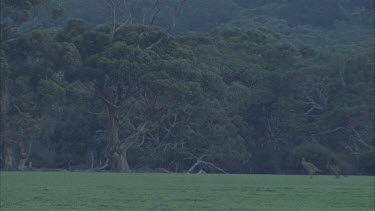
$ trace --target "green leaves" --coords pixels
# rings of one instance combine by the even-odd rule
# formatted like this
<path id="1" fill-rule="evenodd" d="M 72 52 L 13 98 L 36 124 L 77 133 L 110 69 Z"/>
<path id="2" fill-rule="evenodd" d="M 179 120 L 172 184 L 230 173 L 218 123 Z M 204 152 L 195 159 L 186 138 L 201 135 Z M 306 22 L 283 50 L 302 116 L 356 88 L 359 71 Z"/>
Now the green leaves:
<path id="1" fill-rule="evenodd" d="M 64 92 L 64 89 L 59 85 L 55 82 L 51 80 L 42 80 L 39 82 L 38 89 L 39 94 L 47 99 L 48 99 L 48 97 L 50 102 L 57 101 L 57 99 L 61 98 Z"/>
<path id="2" fill-rule="evenodd" d="M 53 7 L 50 15 L 53 20 L 60 18 L 64 15 L 64 10 L 62 7 L 53 5 L 54 1 L 46 0 L 5 0 L 1 2 L 1 6 L 0 8 L 6 23 L 11 23 L 11 25 L 16 25 L 18 26 L 29 21 L 34 18 L 33 9 L 39 6 Z"/>
<path id="3" fill-rule="evenodd" d="M 64 8 L 60 7 L 56 8 L 54 8 L 51 13 L 52 13 L 51 16 L 53 20 L 56 20 L 64 16 L 65 12 Z"/>
<path id="4" fill-rule="evenodd" d="M 2 87 L 6 79 L 9 85 L 9 108 L 13 127 L 25 120 L 21 127 L 32 128 L 42 120 L 43 140 L 53 140 L 57 151 L 61 153 L 59 164 L 65 167 L 72 159 L 79 164 L 85 164 L 85 153 L 95 154 L 97 162 L 108 159 L 108 139 L 119 136 L 115 143 L 131 143 L 125 147 L 131 146 L 128 156 L 138 167 L 149 166 L 174 168 L 178 171 L 184 171 L 190 168 L 193 161 L 187 161 L 187 155 L 201 157 L 230 172 L 257 173 L 300 172 L 299 161 L 302 156 L 321 165 L 327 160 L 343 167 L 350 163 L 356 165 L 354 156 L 369 151 L 373 148 L 374 81 L 372 42 L 361 45 L 326 47 L 302 47 L 280 35 L 262 28 L 247 30 L 229 27 L 216 29 L 209 33 L 188 34 L 176 39 L 160 28 L 140 25 L 122 26 L 112 37 L 108 26 L 92 27 L 80 20 L 70 20 L 63 29 L 56 31 L 35 31 L 3 44 L 0 56 Z M 13 37 L 14 32 L 5 30 L 7 38 Z M 361 168 L 364 173 L 370 164 L 365 163 Z M 288 2 L 282 1 L 272 7 L 276 7 Z M 207 7 L 207 2 L 196 3 Z M 120 146 L 112 145 L 113 150 Z M 11 131 L 17 133 L 18 129 Z"/>

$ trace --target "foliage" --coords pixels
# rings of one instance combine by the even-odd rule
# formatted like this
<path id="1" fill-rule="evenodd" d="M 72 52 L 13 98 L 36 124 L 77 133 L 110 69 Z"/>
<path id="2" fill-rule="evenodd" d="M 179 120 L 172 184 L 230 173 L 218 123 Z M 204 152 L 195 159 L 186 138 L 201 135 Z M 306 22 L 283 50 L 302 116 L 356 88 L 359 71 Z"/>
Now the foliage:
<path id="1" fill-rule="evenodd" d="M 7 152 L 3 154 L 3 161 L 43 161 L 37 165 L 77 169 L 92 168 L 122 171 L 138 168 L 162 168 L 177 172 L 186 172 L 196 164 L 209 173 L 216 173 L 222 169 L 231 173 L 303 173 L 299 162 L 304 157 L 328 174 L 327 162 L 353 174 L 368 174 L 372 162 L 366 160 L 366 153 L 374 149 L 374 92 L 374 41 L 367 26 L 371 23 L 371 14 L 366 7 L 368 1 L 235 1 L 190 1 L 180 8 L 171 1 L 164 1 L 153 25 L 141 19 L 153 18 L 153 0 L 137 5 L 130 1 L 127 9 L 119 9 L 119 23 L 112 32 L 113 25 L 102 23 L 109 19 L 108 12 L 99 1 L 68 2 L 67 6 L 86 6 L 88 11 L 98 11 L 98 17 L 88 17 L 88 13 L 82 13 L 82 19 L 64 19 L 65 25 L 37 30 L 29 25 L 29 17 L 16 24 L 6 9 L 13 8 L 15 13 L 33 12 L 43 1 L 21 1 L 26 4 L 18 5 L 12 1 L 5 1 L 4 12 L 6 20 L 1 26 L 2 34 L 1 53 L 2 117 L 6 118 L 7 141 L 1 141 Z M 16 143 L 25 143 L 28 153 L 22 153 Z M 353 32 L 363 34 L 355 40 Z M 67 15 L 77 14 L 72 8 Z M 99 11 L 103 12 L 103 20 L 99 16 Z M 350 23 L 352 28 L 343 30 Z M 60 10 L 53 15 L 62 15 Z M 129 14 L 135 14 L 127 21 Z M 172 21 L 176 25 L 169 28 Z M 329 36 L 337 33 L 337 38 Z M 317 12 L 322 7 L 322 13 Z"/>

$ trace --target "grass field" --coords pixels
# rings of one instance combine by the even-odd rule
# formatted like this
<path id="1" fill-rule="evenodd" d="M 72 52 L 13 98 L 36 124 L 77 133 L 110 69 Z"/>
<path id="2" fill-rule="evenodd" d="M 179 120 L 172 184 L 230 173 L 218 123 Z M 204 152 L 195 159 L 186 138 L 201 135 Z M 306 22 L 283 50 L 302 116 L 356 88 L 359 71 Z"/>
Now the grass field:
<path id="1" fill-rule="evenodd" d="M 0 174 L 1 196 L 1 211 L 10 210 L 120 210 L 374 210 L 374 177 L 360 177 L 354 176 L 338 179 L 331 176 L 317 176 L 310 180 L 307 176 L 238 175 L 197 175 L 175 174 L 130 174 L 108 173 L 42 173 L 32 172 L 26 173 L 4 172 Z"/>

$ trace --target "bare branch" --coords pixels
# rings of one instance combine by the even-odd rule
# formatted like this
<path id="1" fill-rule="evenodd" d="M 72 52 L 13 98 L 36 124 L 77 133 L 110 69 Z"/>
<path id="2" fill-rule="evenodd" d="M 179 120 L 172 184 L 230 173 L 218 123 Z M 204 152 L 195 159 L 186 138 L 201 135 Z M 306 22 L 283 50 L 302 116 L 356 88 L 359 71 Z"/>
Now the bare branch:
<path id="1" fill-rule="evenodd" d="M 153 7 L 151 8 L 150 13 L 153 11 L 156 11 L 152 14 L 151 15 L 149 24 L 151 27 L 154 23 L 156 19 L 158 14 L 159 14 L 161 10 L 160 5 L 160 0 L 155 0 L 155 3 Z"/>
<path id="2" fill-rule="evenodd" d="M 104 94 L 101 89 L 97 88 L 96 92 L 96 96 L 103 100 L 107 105 L 109 107 L 113 109 L 118 110 L 119 108 L 119 107 L 111 102 L 107 99 L 106 98 L 104 95 Z"/>
<path id="3" fill-rule="evenodd" d="M 347 128 L 343 127 L 337 127 L 333 129 L 332 129 L 319 133 L 321 135 L 335 132 L 339 130 L 343 130 Z"/>
<path id="4" fill-rule="evenodd" d="M 177 17 L 181 14 L 182 9 L 182 5 L 187 1 L 185 0 L 178 0 L 175 6 L 172 18 L 172 23 L 168 28 L 167 32 L 170 32 L 176 25 L 176 21 Z"/>
<path id="5" fill-rule="evenodd" d="M 125 138 L 122 142 L 119 148 L 121 149 L 119 150 L 124 150 L 128 148 L 134 144 L 139 141 L 139 137 L 145 135 L 147 131 L 146 128 L 146 126 L 150 123 L 147 121 L 141 125 L 138 126 L 136 130 L 138 130 L 131 135 Z"/>
<path id="6" fill-rule="evenodd" d="M 198 166 L 201 164 L 204 164 L 212 167 L 221 172 L 225 174 L 227 174 L 227 172 L 220 168 L 214 165 L 213 163 L 201 160 L 199 160 L 186 172 L 190 173 Z"/>
<path id="7" fill-rule="evenodd" d="M 357 130 L 352 127 L 353 128 L 351 128 L 353 132 L 354 132 L 357 137 L 357 138 L 356 140 L 364 146 L 372 150 L 374 149 L 374 147 L 365 142 L 362 138 L 360 134 Z"/>
<path id="8" fill-rule="evenodd" d="M 21 111 L 21 110 L 15 102 L 14 100 L 11 100 L 11 102 L 14 108 L 16 108 L 16 109 L 19 114 L 22 114 L 25 113 Z"/>
<path id="9" fill-rule="evenodd" d="M 96 168 L 89 169 L 88 171 L 100 171 L 108 167 L 109 163 L 109 159 L 106 159 L 106 160 L 103 166 Z"/>

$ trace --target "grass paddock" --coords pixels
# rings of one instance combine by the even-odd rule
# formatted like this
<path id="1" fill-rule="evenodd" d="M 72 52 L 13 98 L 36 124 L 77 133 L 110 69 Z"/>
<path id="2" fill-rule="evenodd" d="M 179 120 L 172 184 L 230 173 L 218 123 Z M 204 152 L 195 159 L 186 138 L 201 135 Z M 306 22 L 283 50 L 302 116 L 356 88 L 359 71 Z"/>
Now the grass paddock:
<path id="1" fill-rule="evenodd" d="M 307 176 L 255 175 L 213 175 L 209 174 L 201 175 L 171 174 L 132 174 L 110 173 L 57 173 L 27 172 L 1 172 L 0 177 L 0 210 L 131 210 L 374 210 L 374 177 L 351 176 L 344 178 L 337 179 L 333 176 L 315 176 L 312 180 Z"/>

